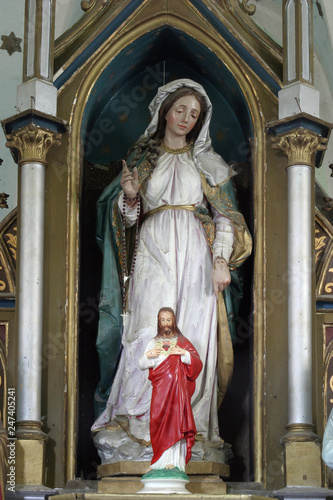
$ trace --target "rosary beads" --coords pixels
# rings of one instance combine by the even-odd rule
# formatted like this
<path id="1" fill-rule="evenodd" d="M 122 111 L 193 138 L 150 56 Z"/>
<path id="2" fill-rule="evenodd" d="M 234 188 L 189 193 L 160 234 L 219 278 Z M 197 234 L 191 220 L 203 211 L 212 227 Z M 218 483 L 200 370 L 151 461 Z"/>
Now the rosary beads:
<path id="1" fill-rule="evenodd" d="M 123 304 L 122 302 L 123 315 L 125 315 L 126 309 L 126 284 L 127 280 L 131 277 L 134 271 L 137 253 L 139 230 L 140 208 L 141 206 L 139 193 L 133 198 L 128 198 L 124 192 L 123 198 L 122 209 L 122 219 L 123 241 L 122 249 L 123 253 L 123 263 L 122 267 L 123 275 Z M 127 201 L 132 202 L 136 201 L 136 221 L 135 242 L 133 256 L 130 269 L 128 275 L 126 275 L 127 266 L 126 265 L 126 213 Z"/>

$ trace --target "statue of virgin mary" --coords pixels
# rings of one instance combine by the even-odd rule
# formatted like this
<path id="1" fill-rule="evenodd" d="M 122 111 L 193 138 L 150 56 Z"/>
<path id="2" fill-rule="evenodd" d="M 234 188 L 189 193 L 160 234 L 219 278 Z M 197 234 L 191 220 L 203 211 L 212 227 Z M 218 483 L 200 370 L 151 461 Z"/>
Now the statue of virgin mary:
<path id="1" fill-rule="evenodd" d="M 98 225 L 97 238 L 103 253 L 103 269 L 99 327 L 97 343 L 101 369 L 101 381 L 95 393 L 98 416 L 92 427 L 93 432 L 120 427 L 133 442 L 147 445 L 150 441 L 149 418 L 151 387 L 146 372 L 141 371 L 138 364 L 147 344 L 156 334 L 156 314 L 162 306 L 171 307 L 175 312 L 179 328 L 195 347 L 203 363 L 203 368 L 197 380 L 192 405 L 198 440 L 215 447 L 220 443 L 218 419 L 218 405 L 224 394 L 231 376 L 233 361 L 232 346 L 233 322 L 242 292 L 237 270 L 251 252 L 251 238 L 242 214 L 238 211 L 232 178 L 234 174 L 231 168 L 212 148 L 209 130 L 212 113 L 212 105 L 203 87 L 192 80 L 180 79 L 160 87 L 150 106 L 151 121 L 144 133 L 130 151 L 122 171 L 102 194 L 98 202 Z"/>

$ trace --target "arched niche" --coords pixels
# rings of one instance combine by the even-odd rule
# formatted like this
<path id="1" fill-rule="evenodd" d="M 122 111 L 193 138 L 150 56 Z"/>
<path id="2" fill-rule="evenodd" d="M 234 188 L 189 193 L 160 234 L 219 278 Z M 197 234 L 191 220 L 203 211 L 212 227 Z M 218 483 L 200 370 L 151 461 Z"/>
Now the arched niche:
<path id="1" fill-rule="evenodd" d="M 86 159 L 93 163 L 102 163 L 114 161 L 125 156 L 128 149 L 144 131 L 149 120 L 148 106 L 158 87 L 177 78 L 190 78 L 202 84 L 208 92 L 213 104 L 213 116 L 211 128 L 211 135 L 214 148 L 228 161 L 232 160 L 245 161 L 248 153 L 249 139 L 253 137 L 253 128 L 248 106 L 235 78 L 217 56 L 200 42 L 176 29 L 167 27 L 157 29 L 142 36 L 124 48 L 110 63 L 96 81 L 85 107 L 81 131 Z"/>
<path id="2" fill-rule="evenodd" d="M 67 438 L 67 459 L 71 464 L 76 462 L 76 472 L 89 477 L 98 460 L 90 435 L 90 426 L 93 421 L 93 393 L 98 381 L 97 357 L 94 353 L 94 345 L 97 329 L 97 309 L 101 256 L 94 240 L 95 204 L 101 191 L 115 175 L 116 163 L 144 130 L 149 119 L 148 106 L 159 85 L 177 78 L 191 78 L 203 84 L 213 102 L 214 110 L 211 133 L 214 148 L 228 161 L 237 161 L 241 170 L 239 190 L 240 207 L 254 235 L 254 212 L 259 209 L 256 218 L 259 227 L 262 215 L 260 209 L 263 199 L 260 190 L 263 174 L 264 128 L 260 104 L 253 86 L 241 64 L 223 45 L 194 29 L 190 34 L 176 26 L 157 26 L 153 30 L 150 23 L 146 31 L 141 24 L 139 31 L 133 30 L 130 38 L 119 40 L 102 53 L 97 53 L 79 87 L 73 104 L 71 122 L 72 132 L 69 139 L 70 189 L 81 193 L 81 197 L 71 197 L 69 211 L 69 248 L 73 249 L 69 264 L 69 359 L 75 357 L 77 337 L 80 343 L 78 381 L 75 375 L 76 365 L 68 362 L 68 428 L 73 430 Z M 262 274 L 253 263 L 253 256 L 245 266 L 246 295 L 242 308 L 242 320 L 239 340 L 236 344 L 235 382 L 222 407 L 222 413 L 231 417 L 221 417 L 222 427 L 221 434 L 236 447 L 237 472 L 234 479 L 247 480 L 254 477 L 261 479 L 262 455 L 262 407 L 259 401 L 261 397 L 263 336 L 258 335 L 263 324 L 260 314 L 253 318 L 253 278 L 260 291 Z M 70 295 L 79 280 L 79 303 Z M 263 233 L 255 235 L 255 245 L 262 249 Z M 75 388 L 79 388 L 78 409 L 73 398 Z M 254 367 L 253 358 L 254 349 L 260 361 Z M 80 235 L 80 260 L 75 249 Z M 78 431 L 78 445 L 76 449 L 74 434 Z"/>

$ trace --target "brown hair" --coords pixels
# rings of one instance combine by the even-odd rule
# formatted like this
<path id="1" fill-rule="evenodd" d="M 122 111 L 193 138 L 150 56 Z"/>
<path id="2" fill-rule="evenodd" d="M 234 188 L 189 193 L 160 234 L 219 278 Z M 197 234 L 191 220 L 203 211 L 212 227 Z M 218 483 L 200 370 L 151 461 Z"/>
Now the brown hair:
<path id="1" fill-rule="evenodd" d="M 163 102 L 159 111 L 159 117 L 157 129 L 153 137 L 155 139 L 161 140 L 164 138 L 166 125 L 166 115 L 176 101 L 183 97 L 188 96 L 194 96 L 198 102 L 200 106 L 200 112 L 196 123 L 193 129 L 189 133 L 186 137 L 187 142 L 194 142 L 196 139 L 201 129 L 206 110 L 206 105 L 204 97 L 197 91 L 189 87 L 183 86 L 171 93 Z"/>
<path id="2" fill-rule="evenodd" d="M 127 157 L 132 156 L 129 168 L 132 168 L 136 166 L 138 161 L 145 155 L 145 159 L 155 168 L 156 162 L 163 151 L 160 147 L 160 144 L 164 137 L 165 133 L 166 123 L 165 116 L 175 102 L 182 97 L 189 95 L 193 95 L 198 101 L 200 105 L 200 112 L 196 124 L 186 137 L 187 142 L 195 142 L 196 139 L 201 129 L 206 112 L 206 102 L 203 96 L 197 91 L 189 87 L 183 86 L 171 93 L 169 95 L 162 104 L 159 113 L 159 118 L 156 132 L 154 134 L 150 139 L 144 138 L 137 142 L 127 153 Z"/>

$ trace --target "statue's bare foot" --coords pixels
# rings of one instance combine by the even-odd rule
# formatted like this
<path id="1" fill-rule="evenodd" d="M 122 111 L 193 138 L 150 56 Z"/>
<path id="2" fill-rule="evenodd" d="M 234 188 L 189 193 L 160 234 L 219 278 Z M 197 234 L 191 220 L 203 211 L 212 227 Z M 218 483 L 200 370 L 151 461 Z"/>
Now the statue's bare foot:
<path id="1" fill-rule="evenodd" d="M 167 466 L 166 464 L 166 469 L 172 469 L 176 467 L 172 464 L 168 464 Z"/>
<path id="2" fill-rule="evenodd" d="M 151 468 L 153 467 L 148 467 L 146 471 L 145 470 L 145 474 L 146 474 L 153 469 Z"/>

